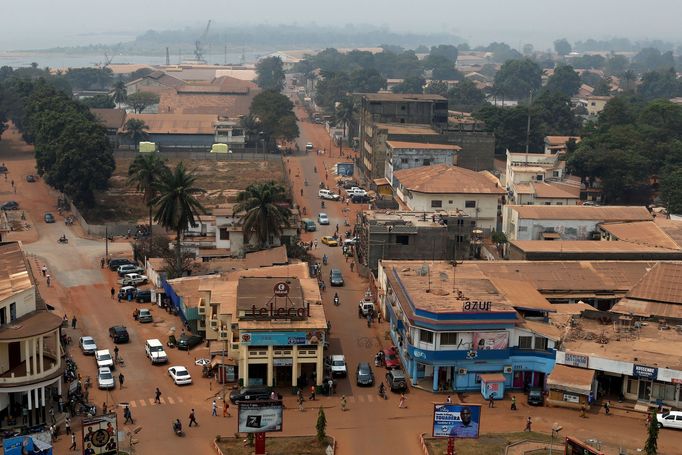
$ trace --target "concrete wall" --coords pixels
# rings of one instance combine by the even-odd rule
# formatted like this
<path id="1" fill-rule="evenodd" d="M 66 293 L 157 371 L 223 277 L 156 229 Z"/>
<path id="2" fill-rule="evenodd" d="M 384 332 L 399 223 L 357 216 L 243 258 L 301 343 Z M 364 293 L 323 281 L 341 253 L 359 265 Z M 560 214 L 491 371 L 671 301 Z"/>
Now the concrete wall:
<path id="1" fill-rule="evenodd" d="M 227 153 L 211 153 L 207 150 L 211 147 L 195 150 L 185 149 L 181 150 L 170 148 L 163 148 L 159 151 L 161 158 L 176 159 L 198 160 L 233 161 L 277 161 L 282 159 L 281 155 L 277 154 L 268 154 L 248 152 L 242 153 L 243 152 Z M 114 151 L 114 158 L 125 158 L 134 159 L 140 153 L 133 150 L 119 150 Z"/>
<path id="2" fill-rule="evenodd" d="M 463 148 L 458 154 L 458 166 L 477 171 L 485 170 L 494 171 L 495 135 L 491 132 L 469 131 L 454 131 L 450 130 L 445 133 L 445 142 L 459 146 Z"/>
<path id="3" fill-rule="evenodd" d="M 457 152 L 453 150 L 415 149 L 388 149 L 385 161 L 385 176 L 392 185 L 393 183 L 393 172 L 404 169 L 409 169 L 424 166 L 424 160 L 429 160 L 429 165 L 444 164 L 452 166 L 457 164 Z M 407 162 L 402 161 L 407 160 Z"/>
<path id="4" fill-rule="evenodd" d="M 419 193 L 412 191 L 408 197 L 399 186 L 396 194 L 408 205 L 410 210 L 420 212 L 430 212 L 441 209 L 449 211 L 460 210 L 464 212 L 471 220 L 475 220 L 477 225 L 484 229 L 497 229 L 497 217 L 499 200 L 499 196 L 495 194 L 435 194 Z M 476 208 L 465 208 L 466 201 L 476 201 Z M 442 207 L 432 207 L 432 201 L 437 200 L 442 201 Z"/>

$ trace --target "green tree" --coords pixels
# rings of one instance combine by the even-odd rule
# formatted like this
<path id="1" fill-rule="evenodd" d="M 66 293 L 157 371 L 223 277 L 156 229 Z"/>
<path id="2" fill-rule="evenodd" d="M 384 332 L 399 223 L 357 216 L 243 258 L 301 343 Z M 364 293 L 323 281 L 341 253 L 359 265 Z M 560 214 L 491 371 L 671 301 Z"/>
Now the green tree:
<path id="1" fill-rule="evenodd" d="M 393 93 L 416 94 L 422 94 L 425 83 L 424 79 L 420 77 L 410 77 L 405 79 L 399 84 L 395 85 L 392 89 Z"/>
<path id="2" fill-rule="evenodd" d="M 561 65 L 555 69 L 553 74 L 549 78 L 545 87 L 549 91 L 555 91 L 570 97 L 578 92 L 581 84 L 580 76 L 574 71 L 573 67 L 566 65 Z"/>
<path id="3" fill-rule="evenodd" d="M 631 70 L 626 70 L 620 77 L 622 81 L 622 86 L 623 90 L 628 91 L 634 91 L 636 87 L 637 77 L 636 73 Z"/>
<path id="4" fill-rule="evenodd" d="M 675 168 L 677 169 L 670 170 L 661 177 L 660 188 L 661 199 L 670 214 L 682 214 L 682 168 Z"/>
<path id="5" fill-rule="evenodd" d="M 142 113 L 147 107 L 152 106 L 159 103 L 160 97 L 158 94 L 147 92 L 138 92 L 128 95 L 127 98 L 128 105 L 132 107 L 136 113 Z"/>
<path id="6" fill-rule="evenodd" d="M 429 94 L 433 94 L 440 95 L 446 97 L 448 96 L 448 85 L 446 82 L 438 80 L 432 80 L 428 83 L 424 89 L 424 93 Z"/>
<path id="7" fill-rule="evenodd" d="M 563 57 L 571 53 L 572 49 L 572 47 L 570 43 L 564 38 L 553 41 L 555 42 L 554 43 L 554 48 L 557 54 Z"/>
<path id="8" fill-rule="evenodd" d="M 169 172 L 164 159 L 159 158 L 158 154 L 154 153 L 140 155 L 136 157 L 129 167 L 128 172 L 128 185 L 134 186 L 138 192 L 143 193 L 143 202 L 148 207 L 149 213 L 149 226 L 150 231 L 149 241 L 151 250 L 152 234 L 153 200 L 157 196 L 159 180 L 163 174 Z"/>
<path id="9" fill-rule="evenodd" d="M 606 74 L 610 76 L 621 74 L 628 69 L 629 63 L 628 59 L 622 55 L 618 54 L 614 55 L 606 61 L 604 69 Z"/>
<path id="10" fill-rule="evenodd" d="M 259 119 L 251 113 L 240 118 L 240 124 L 244 131 L 245 137 L 248 144 L 252 143 L 254 137 L 259 133 L 261 126 Z"/>
<path id="11" fill-rule="evenodd" d="M 123 128 L 125 136 L 131 139 L 135 145 L 136 149 L 140 148 L 139 147 L 139 142 L 149 138 L 148 127 L 144 121 L 140 119 L 131 118 L 126 121 Z"/>
<path id="12" fill-rule="evenodd" d="M 325 414 L 323 409 L 320 405 L 318 412 L 318 415 L 316 425 L 316 429 L 317 439 L 319 443 L 324 443 L 326 440 L 326 429 L 327 423 Z"/>
<path id="13" fill-rule="evenodd" d="M 642 81 L 638 89 L 639 94 L 646 99 L 663 98 L 670 98 L 682 95 L 682 84 L 677 78 L 675 70 L 672 67 L 666 70 L 646 72 L 642 77 Z"/>
<path id="14" fill-rule="evenodd" d="M 453 61 L 441 55 L 430 54 L 430 55 L 426 57 L 422 63 L 424 68 L 432 70 L 432 78 L 438 80 L 459 80 L 463 79 L 463 74 L 455 69 L 455 65 Z"/>
<path id="15" fill-rule="evenodd" d="M 315 100 L 318 105 L 324 107 L 326 110 L 331 111 L 335 103 L 345 97 L 351 89 L 351 81 L 349 76 L 345 72 L 331 73 L 327 73 L 325 72 L 322 79 L 316 84 Z"/>
<path id="16" fill-rule="evenodd" d="M 503 42 L 491 42 L 487 47 L 476 49 L 494 53 L 492 58 L 495 63 L 503 63 L 509 60 L 517 60 L 523 57 L 518 51 L 512 48 L 507 44 Z"/>
<path id="17" fill-rule="evenodd" d="M 299 136 L 299 130 L 293 109 L 294 105 L 288 97 L 275 91 L 268 90 L 260 93 L 253 98 L 250 109 L 250 113 L 259 120 L 261 126 L 261 130 L 264 134 L 266 140 L 270 146 L 272 141 L 278 139 L 293 140 Z"/>
<path id="18" fill-rule="evenodd" d="M 672 51 L 662 53 L 656 48 L 649 47 L 642 50 L 632 58 L 632 68 L 638 72 L 657 71 L 666 70 L 670 68 L 673 68 L 675 63 Z"/>
<path id="19" fill-rule="evenodd" d="M 595 86 L 592 95 L 597 96 L 609 96 L 611 93 L 611 80 L 609 76 L 605 78 L 601 78 Z"/>
<path id="20" fill-rule="evenodd" d="M 250 185 L 237 195 L 237 204 L 234 209 L 235 213 L 243 213 L 240 220 L 243 225 L 244 240 L 247 244 L 254 234 L 260 249 L 272 244 L 273 240 L 282 234 L 283 227 L 291 225 L 289 221 L 291 213 L 286 205 L 287 199 L 285 187 L 272 181 Z"/>
<path id="21" fill-rule="evenodd" d="M 121 104 L 127 102 L 127 88 L 125 84 L 121 79 L 114 84 L 113 89 L 113 100 L 120 109 Z"/>
<path id="22" fill-rule="evenodd" d="M 352 97 L 345 97 L 336 107 L 335 118 L 337 125 L 342 125 L 343 129 L 343 137 L 346 138 L 346 134 L 348 126 L 352 123 L 356 110 L 355 102 Z"/>
<path id="23" fill-rule="evenodd" d="M 547 135 L 573 135 L 579 132 L 580 122 L 576 118 L 571 108 L 571 97 L 558 92 L 544 91 L 538 97 L 534 99 L 531 108 L 531 126 L 536 128 L 543 137 Z"/>
<path id="24" fill-rule="evenodd" d="M 657 455 L 657 443 L 659 432 L 658 422 L 655 411 L 651 411 L 649 424 L 647 428 L 647 437 L 644 448 L 646 455 Z"/>
<path id="25" fill-rule="evenodd" d="M 88 97 L 80 100 L 83 104 L 90 108 L 114 108 L 115 106 L 114 100 L 109 95 L 99 94 L 92 97 Z"/>
<path id="26" fill-rule="evenodd" d="M 430 50 L 430 56 L 436 56 L 443 57 L 450 61 L 453 65 L 457 61 L 458 55 L 458 47 L 451 45 L 442 44 L 437 46 L 432 46 Z"/>
<path id="27" fill-rule="evenodd" d="M 520 100 L 528 98 L 531 91 L 537 91 L 541 85 L 542 70 L 536 63 L 529 59 L 524 59 L 520 60 L 510 60 L 504 63 L 495 76 L 494 87 L 505 96 L 514 99 Z"/>
<path id="28" fill-rule="evenodd" d="M 150 201 L 156 209 L 154 220 L 168 230 L 173 230 L 176 234 L 175 255 L 176 259 L 175 272 L 176 276 L 181 276 L 184 270 L 180 270 L 183 266 L 182 236 L 189 226 L 195 227 L 197 214 L 205 213 L 205 209 L 197 199 L 198 195 L 205 193 L 204 189 L 195 186 L 197 177 L 193 171 L 187 171 L 182 160 L 174 169 L 162 173 L 159 177 L 157 189 L 159 193 Z"/>
<path id="29" fill-rule="evenodd" d="M 256 65 L 256 74 L 257 72 L 256 82 L 259 87 L 264 90 L 270 90 L 278 92 L 281 92 L 285 84 L 285 73 L 284 73 L 282 60 L 277 56 L 262 58 Z"/>
<path id="30" fill-rule="evenodd" d="M 467 79 L 464 79 L 451 88 L 448 92 L 447 96 L 451 107 L 457 110 L 468 111 L 474 110 L 486 103 L 486 98 L 484 93 L 471 81 Z"/>
<path id="31" fill-rule="evenodd" d="M 110 87 L 113 79 L 113 72 L 109 67 L 103 68 L 86 67 L 84 68 L 69 68 L 64 75 L 65 78 L 74 89 L 79 90 L 105 90 Z"/>
<path id="32" fill-rule="evenodd" d="M 375 69 L 359 69 L 352 72 L 349 77 L 348 90 L 352 92 L 367 93 L 375 93 L 382 89 L 386 88 L 387 81 L 385 77 Z"/>

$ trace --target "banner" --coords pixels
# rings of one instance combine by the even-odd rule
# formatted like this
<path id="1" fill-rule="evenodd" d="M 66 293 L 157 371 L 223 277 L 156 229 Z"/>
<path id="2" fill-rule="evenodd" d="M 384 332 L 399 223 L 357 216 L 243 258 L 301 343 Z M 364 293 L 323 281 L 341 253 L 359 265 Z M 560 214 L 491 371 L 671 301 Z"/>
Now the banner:
<path id="1" fill-rule="evenodd" d="M 238 406 L 238 432 L 253 433 L 282 431 L 283 411 L 283 406 L 281 401 L 271 401 L 259 401 L 239 402 Z"/>
<path id="2" fill-rule="evenodd" d="M 89 455 L 118 455 L 117 436 L 117 429 L 116 414 L 105 415 L 83 420 L 82 425 L 82 441 L 83 453 Z"/>
<path id="3" fill-rule="evenodd" d="M 497 350 L 506 349 L 508 345 L 509 334 L 506 330 L 502 332 L 474 332 L 473 341 L 475 350 Z"/>
<path id="4" fill-rule="evenodd" d="M 240 334 L 240 342 L 245 345 L 258 346 L 281 345 L 314 345 L 324 342 L 325 333 L 319 329 L 307 332 L 248 332 Z"/>
<path id="5" fill-rule="evenodd" d="M 480 405 L 442 404 L 434 404 L 433 430 L 432 435 L 435 437 L 477 438 L 479 434 L 479 430 L 481 411 Z"/>

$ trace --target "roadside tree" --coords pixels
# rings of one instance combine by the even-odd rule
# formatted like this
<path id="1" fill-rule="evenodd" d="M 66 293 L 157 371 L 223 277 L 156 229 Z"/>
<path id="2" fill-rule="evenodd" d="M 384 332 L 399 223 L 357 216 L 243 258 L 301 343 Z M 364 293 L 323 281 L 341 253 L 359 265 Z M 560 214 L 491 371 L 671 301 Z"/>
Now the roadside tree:
<path id="1" fill-rule="evenodd" d="M 537 91 L 541 86 L 542 69 L 532 60 L 526 58 L 521 60 L 510 60 L 505 62 L 495 76 L 494 86 L 497 91 L 509 99 L 521 100 L 527 99 L 532 91 Z"/>
<path id="2" fill-rule="evenodd" d="M 114 89 L 113 94 L 113 100 L 116 104 L 119 109 L 121 104 L 127 102 L 127 89 L 125 84 L 121 79 L 114 84 L 113 89 Z"/>
<path id="3" fill-rule="evenodd" d="M 571 53 L 572 49 L 572 47 L 570 43 L 564 38 L 553 41 L 555 42 L 554 43 L 554 48 L 557 54 L 563 57 Z"/>
<path id="4" fill-rule="evenodd" d="M 129 167 L 128 172 L 128 184 L 135 187 L 137 191 L 142 193 L 144 204 L 148 207 L 149 213 L 149 242 L 151 250 L 152 236 L 153 200 L 157 196 L 159 184 L 162 175 L 169 172 L 165 159 L 160 158 L 158 154 L 154 153 L 144 154 L 136 157 Z"/>
<path id="5" fill-rule="evenodd" d="M 402 83 L 395 85 L 392 89 L 393 93 L 412 94 L 422 94 L 425 81 L 422 77 L 411 77 L 404 79 Z"/>
<path id="6" fill-rule="evenodd" d="M 256 82 L 259 87 L 264 90 L 270 90 L 278 92 L 281 92 L 285 84 L 285 73 L 284 73 L 282 60 L 277 56 L 262 58 L 256 65 L 256 74 L 257 72 Z"/>
<path id="7" fill-rule="evenodd" d="M 250 109 L 250 114 L 259 120 L 262 131 L 268 144 L 268 149 L 272 148 L 272 142 L 281 139 L 289 141 L 299 137 L 299 132 L 296 117 L 293 111 L 294 105 L 288 97 L 275 91 L 268 90 L 256 95 L 253 100 Z"/>
<path id="8" fill-rule="evenodd" d="M 136 113 L 142 113 L 147 107 L 152 106 L 159 103 L 160 98 L 158 94 L 153 93 L 149 92 L 137 92 L 127 96 L 127 102 L 129 106 L 133 108 Z"/>
<path id="9" fill-rule="evenodd" d="M 129 138 L 134 142 L 136 149 L 140 148 L 139 147 L 139 142 L 149 138 L 148 127 L 144 121 L 139 119 L 131 118 L 126 121 L 123 128 L 125 136 Z"/>
<path id="10" fill-rule="evenodd" d="M 572 67 L 568 65 L 563 65 L 556 68 L 552 76 L 550 76 L 545 87 L 546 90 L 560 93 L 570 97 L 577 93 L 580 87 L 581 83 L 580 77 Z"/>
<path id="11" fill-rule="evenodd" d="M 263 249 L 272 244 L 275 238 L 281 235 L 284 227 L 290 225 L 289 219 L 292 214 L 286 205 L 288 202 L 285 188 L 281 185 L 271 181 L 249 185 L 246 189 L 237 195 L 237 204 L 234 209 L 234 213 L 242 213 L 241 222 L 243 226 L 245 244 L 255 235 L 259 248 Z"/>

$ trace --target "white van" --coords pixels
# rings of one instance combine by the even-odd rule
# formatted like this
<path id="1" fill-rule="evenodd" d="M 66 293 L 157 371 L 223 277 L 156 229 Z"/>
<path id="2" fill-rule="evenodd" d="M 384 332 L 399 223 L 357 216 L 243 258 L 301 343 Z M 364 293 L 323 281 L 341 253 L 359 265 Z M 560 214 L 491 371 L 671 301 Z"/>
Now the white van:
<path id="1" fill-rule="evenodd" d="M 165 363 L 169 360 L 165 352 L 161 343 L 158 339 L 151 339 L 146 341 L 145 348 L 146 354 L 150 360 L 152 364 L 161 363 Z"/>
<path id="2" fill-rule="evenodd" d="M 336 200 L 335 201 L 340 199 L 340 196 L 337 194 L 328 189 L 321 189 L 318 191 L 318 195 L 321 199 L 334 200 Z"/>

